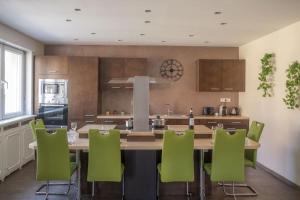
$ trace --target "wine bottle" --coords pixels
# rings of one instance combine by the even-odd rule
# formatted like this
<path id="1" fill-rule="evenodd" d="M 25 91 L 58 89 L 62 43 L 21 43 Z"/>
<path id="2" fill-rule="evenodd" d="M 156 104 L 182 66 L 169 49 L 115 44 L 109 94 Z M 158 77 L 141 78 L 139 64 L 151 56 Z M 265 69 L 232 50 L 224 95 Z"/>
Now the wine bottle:
<path id="1" fill-rule="evenodd" d="M 190 108 L 189 119 L 189 129 L 193 130 L 194 128 L 194 117 L 193 113 L 192 108 Z"/>

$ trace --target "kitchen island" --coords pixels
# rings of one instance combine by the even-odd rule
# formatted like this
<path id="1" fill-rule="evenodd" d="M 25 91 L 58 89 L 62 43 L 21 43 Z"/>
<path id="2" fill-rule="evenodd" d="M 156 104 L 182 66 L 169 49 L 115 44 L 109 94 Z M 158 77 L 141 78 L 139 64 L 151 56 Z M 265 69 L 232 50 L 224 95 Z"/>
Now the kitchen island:
<path id="1" fill-rule="evenodd" d="M 129 141 L 125 138 L 120 141 L 122 153 L 122 161 L 125 165 L 125 192 L 126 198 L 131 200 L 138 199 L 153 200 L 157 198 L 155 196 L 156 192 L 156 166 L 159 161 L 160 163 L 160 156 L 163 143 L 163 140 L 157 138 L 153 141 Z M 203 199 L 204 187 L 204 177 L 202 169 L 202 158 L 206 150 L 211 150 L 213 147 L 212 139 L 206 138 L 207 139 L 197 138 L 194 141 L 195 181 L 190 184 L 190 191 L 195 195 L 200 195 L 201 199 Z M 91 184 L 86 181 L 88 161 L 88 155 L 87 151 L 89 147 L 89 141 L 85 138 L 79 138 L 75 143 L 69 145 L 69 149 L 77 151 L 77 156 L 80 168 L 79 167 L 80 175 L 79 187 L 80 189 L 78 195 L 87 195 L 91 194 Z M 121 196 L 121 184 L 117 183 L 97 183 L 96 195 L 99 195 L 103 197 L 112 196 Z M 185 190 L 185 185 L 180 183 L 174 183 L 170 184 L 161 184 L 160 191 L 160 195 L 183 195 Z M 245 148 L 248 149 L 255 149 L 259 148 L 259 144 L 249 139 L 246 139 Z M 36 148 L 36 142 L 33 142 L 28 146 L 33 149 Z"/>

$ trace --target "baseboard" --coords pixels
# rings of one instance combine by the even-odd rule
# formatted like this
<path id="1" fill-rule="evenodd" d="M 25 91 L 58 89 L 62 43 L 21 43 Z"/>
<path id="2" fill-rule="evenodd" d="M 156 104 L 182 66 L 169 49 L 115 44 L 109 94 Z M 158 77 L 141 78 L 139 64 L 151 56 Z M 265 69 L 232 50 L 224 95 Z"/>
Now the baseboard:
<path id="1" fill-rule="evenodd" d="M 300 189 L 300 186 L 284 177 L 281 175 L 270 169 L 262 164 L 258 162 L 256 164 L 258 165 L 256 166 L 270 174 L 281 181 L 292 187 L 294 187 L 298 189 Z"/>

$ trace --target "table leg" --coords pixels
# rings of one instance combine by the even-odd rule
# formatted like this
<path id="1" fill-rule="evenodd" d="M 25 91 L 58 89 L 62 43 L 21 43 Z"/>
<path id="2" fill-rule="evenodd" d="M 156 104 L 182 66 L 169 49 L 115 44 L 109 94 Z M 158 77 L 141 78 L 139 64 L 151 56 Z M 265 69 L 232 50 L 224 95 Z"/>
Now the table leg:
<path id="1" fill-rule="evenodd" d="M 80 200 L 81 198 L 81 189 L 80 180 L 81 182 L 80 178 L 81 174 L 80 173 L 81 167 L 80 154 L 80 150 L 76 150 L 76 162 L 78 167 L 77 172 L 77 200 Z"/>
<path id="2" fill-rule="evenodd" d="M 199 158 L 200 162 L 200 180 L 199 178 L 200 184 L 199 183 L 200 187 L 200 191 L 199 192 L 200 196 L 200 200 L 204 200 L 205 196 L 205 192 L 204 177 L 205 179 L 203 171 L 204 154 L 204 150 L 200 150 Z"/>

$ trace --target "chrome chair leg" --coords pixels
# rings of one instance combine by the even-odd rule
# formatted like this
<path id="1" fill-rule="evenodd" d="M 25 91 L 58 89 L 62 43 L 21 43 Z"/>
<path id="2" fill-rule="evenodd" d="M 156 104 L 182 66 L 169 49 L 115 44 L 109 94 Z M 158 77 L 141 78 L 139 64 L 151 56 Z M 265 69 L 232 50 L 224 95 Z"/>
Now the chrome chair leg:
<path id="1" fill-rule="evenodd" d="M 189 191 L 189 184 L 190 183 L 186 182 L 186 196 L 188 200 L 189 200 L 192 195 Z"/>
<path id="2" fill-rule="evenodd" d="M 226 187 L 223 181 L 222 183 L 223 191 L 226 196 L 231 196 L 235 199 L 233 200 L 236 200 L 236 196 L 237 196 L 235 192 L 235 185 L 233 181 L 232 184 L 230 184 L 232 187 L 232 193 L 230 193 L 226 191 Z"/>
<path id="3" fill-rule="evenodd" d="M 49 192 L 49 181 L 47 181 L 46 186 L 46 190 L 45 194 L 46 192 L 45 200 L 49 199 L 48 198 Z"/>
<path id="4" fill-rule="evenodd" d="M 95 193 L 95 182 L 93 180 L 92 185 L 92 197 L 94 197 Z"/>
<path id="5" fill-rule="evenodd" d="M 126 199 L 125 198 L 125 177 L 123 172 L 122 179 L 122 200 Z"/>
<path id="6" fill-rule="evenodd" d="M 159 181 L 160 176 L 159 178 L 159 172 L 157 172 L 157 183 L 156 187 L 157 185 L 156 192 L 157 200 L 159 200 L 159 187 L 160 179 Z"/>
<path id="7" fill-rule="evenodd" d="M 249 193 L 236 193 L 236 196 L 258 196 L 258 194 L 254 188 L 246 184 L 235 184 L 235 188 L 236 187 L 248 188 L 251 192 Z M 230 184 L 218 183 L 219 186 L 232 187 L 232 184 Z"/>
<path id="8" fill-rule="evenodd" d="M 48 180 L 47 183 L 42 185 L 36 190 L 35 194 L 38 195 L 47 195 L 47 192 L 49 194 L 48 195 L 68 195 L 68 194 L 70 190 L 71 185 L 75 185 L 73 183 L 72 184 L 70 179 L 69 183 L 50 183 Z M 66 192 L 62 193 L 53 193 L 49 192 L 49 190 L 51 186 L 68 186 L 68 188 Z M 46 192 L 42 192 L 41 189 L 42 191 L 45 187 L 46 191 Z M 47 191 L 48 189 L 48 192 Z"/>

